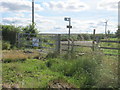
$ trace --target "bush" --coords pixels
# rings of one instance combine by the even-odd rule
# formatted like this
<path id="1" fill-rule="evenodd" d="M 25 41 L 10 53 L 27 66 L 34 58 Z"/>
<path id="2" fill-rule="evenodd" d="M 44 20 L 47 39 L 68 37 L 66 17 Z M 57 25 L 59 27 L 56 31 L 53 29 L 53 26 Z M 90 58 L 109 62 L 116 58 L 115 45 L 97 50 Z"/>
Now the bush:
<path id="1" fill-rule="evenodd" d="M 62 74 L 67 77 L 74 78 L 75 82 L 76 85 L 81 87 L 81 88 L 83 87 L 90 88 L 95 85 L 98 72 L 97 73 L 97 68 L 99 64 L 99 62 L 98 57 L 94 58 L 95 57 L 91 55 L 87 56 L 89 55 L 85 56 L 83 56 L 76 59 L 71 60 L 61 59 L 63 60 L 56 58 L 57 59 L 52 59 L 47 62 L 47 65 L 49 62 L 49 66 L 51 67 L 49 67 L 52 71 L 61 73 Z"/>
<path id="2" fill-rule="evenodd" d="M 12 25 L 2 25 L 2 39 L 5 41 L 9 41 L 11 45 L 15 45 L 16 43 L 16 37 L 17 33 L 21 33 L 19 32 L 21 31 L 19 27 L 16 27 Z"/>
<path id="3" fill-rule="evenodd" d="M 8 50 L 11 48 L 11 44 L 7 41 L 3 41 L 2 44 L 2 49 L 5 50 L 3 49 Z"/>

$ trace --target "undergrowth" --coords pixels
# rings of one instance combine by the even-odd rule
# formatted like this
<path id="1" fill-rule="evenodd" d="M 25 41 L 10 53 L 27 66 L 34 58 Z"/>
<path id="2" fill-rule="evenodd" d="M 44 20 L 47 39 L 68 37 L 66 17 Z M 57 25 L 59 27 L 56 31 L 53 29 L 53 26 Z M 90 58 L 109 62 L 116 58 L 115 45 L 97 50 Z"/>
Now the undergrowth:
<path id="1" fill-rule="evenodd" d="M 90 50 L 89 52 L 88 49 L 83 48 L 78 50 L 80 51 L 78 52 L 83 53 L 84 50 L 85 55 L 76 56 L 77 53 L 75 52 L 71 52 L 63 54 L 60 57 L 58 53 L 51 53 L 46 56 L 46 60 L 30 59 L 25 59 L 24 61 L 20 60 L 16 60 L 15 62 L 3 62 L 3 83 L 6 84 L 17 84 L 22 88 L 47 88 L 52 81 L 57 80 L 61 80 L 70 84 L 76 88 L 96 88 L 100 87 L 105 88 L 112 87 L 112 88 L 116 86 L 116 84 L 117 78 L 115 78 L 117 75 L 117 61 L 118 60 L 114 61 L 113 57 L 109 58 L 106 58 L 102 53 L 98 51 L 93 52 Z"/>

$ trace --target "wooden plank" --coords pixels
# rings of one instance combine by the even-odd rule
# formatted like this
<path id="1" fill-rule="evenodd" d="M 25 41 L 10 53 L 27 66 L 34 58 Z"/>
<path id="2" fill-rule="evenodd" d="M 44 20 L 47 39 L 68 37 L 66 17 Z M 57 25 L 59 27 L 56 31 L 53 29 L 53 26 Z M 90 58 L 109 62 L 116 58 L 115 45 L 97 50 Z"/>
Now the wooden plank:
<path id="1" fill-rule="evenodd" d="M 91 47 L 93 46 L 89 46 L 79 45 L 73 45 L 76 46 L 87 47 Z M 68 46 L 68 44 L 60 44 L 63 45 Z M 69 45 L 72 46 L 72 44 Z"/>
<path id="2" fill-rule="evenodd" d="M 108 47 L 101 47 L 99 48 L 106 49 L 111 49 L 116 50 L 120 50 L 120 48 L 116 48 Z"/>
<path id="3" fill-rule="evenodd" d="M 120 41 L 112 41 L 104 40 L 100 40 L 100 42 L 104 42 L 115 43 L 120 43 Z"/>

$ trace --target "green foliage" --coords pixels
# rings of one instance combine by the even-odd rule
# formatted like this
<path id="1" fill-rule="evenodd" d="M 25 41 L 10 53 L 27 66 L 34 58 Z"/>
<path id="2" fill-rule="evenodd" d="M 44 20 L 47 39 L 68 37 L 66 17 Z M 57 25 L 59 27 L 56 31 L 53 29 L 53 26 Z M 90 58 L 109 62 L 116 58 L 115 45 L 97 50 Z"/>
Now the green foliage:
<path id="1" fill-rule="evenodd" d="M 57 58 L 59 54 L 58 52 L 49 52 L 46 57 L 47 58 Z"/>
<path id="2" fill-rule="evenodd" d="M 16 27 L 12 25 L 0 25 L 1 27 L 2 34 L 2 38 L 5 42 L 6 41 L 10 42 L 11 46 L 11 48 L 15 49 L 17 46 L 16 45 L 16 41 L 17 37 L 16 39 L 18 33 L 24 33 L 35 34 L 30 36 L 32 37 L 36 37 L 38 35 L 36 35 L 38 32 L 36 28 L 35 29 L 35 25 L 29 25 L 25 27 Z"/>
<path id="3" fill-rule="evenodd" d="M 1 25 L 2 27 L 2 34 L 3 38 L 1 38 L 5 41 L 9 41 L 12 46 L 14 46 L 16 42 L 16 34 L 20 32 L 20 30 L 21 32 L 20 27 L 16 27 L 11 25 Z"/>
<path id="4" fill-rule="evenodd" d="M 49 67 L 52 71 L 61 73 L 62 74 L 67 77 L 73 78 L 75 79 L 70 82 L 73 82 L 74 80 L 75 85 L 77 85 L 79 87 L 89 88 L 95 85 L 97 76 L 96 74 L 97 68 L 100 63 L 101 58 L 99 58 L 99 55 L 95 57 L 96 56 L 93 56 L 97 54 L 92 54 L 90 55 L 89 55 L 85 56 L 87 55 L 74 59 L 69 60 L 63 59 L 54 58 L 56 59 L 51 59 L 46 63 L 47 67 L 49 63 Z M 98 72 L 97 73 L 98 75 Z"/>
<path id="5" fill-rule="evenodd" d="M 3 66 L 3 83 L 16 84 L 16 83 L 19 84 L 20 87 L 23 88 L 43 88 L 47 87 L 48 83 L 52 80 L 57 78 L 61 76 L 57 73 L 53 72 L 48 69 L 47 68 L 44 61 L 42 61 L 34 59 L 29 59 L 23 62 L 18 62 L 4 63 Z"/>
<path id="6" fill-rule="evenodd" d="M 31 24 L 33 25 L 29 24 L 28 26 L 22 28 L 23 32 L 23 33 L 36 34 L 38 33 L 37 28 L 36 30 L 35 25 Z M 31 35 L 34 36 L 36 35 Z"/>
<path id="7" fill-rule="evenodd" d="M 2 43 L 2 47 L 3 51 L 4 49 L 9 50 L 11 48 L 11 44 L 7 41 L 3 41 Z"/>
<path id="8" fill-rule="evenodd" d="M 104 55 L 100 52 L 96 51 L 98 52 L 91 52 L 88 54 L 81 56 L 77 57 L 79 58 L 75 58 L 68 60 L 67 60 L 64 58 L 58 58 L 54 57 L 54 55 L 50 54 L 48 55 L 53 57 L 46 57 L 46 61 L 34 59 L 27 59 L 23 61 L 19 61 L 19 60 L 15 62 L 10 62 L 13 60 L 8 59 L 6 64 L 3 61 L 3 83 L 13 84 L 17 84 L 16 83 L 22 88 L 44 88 L 48 87 L 48 86 L 51 81 L 58 80 L 62 80 L 73 85 L 77 88 L 86 88 L 101 87 L 105 86 L 104 88 L 111 86 L 113 87 L 112 84 L 115 86 L 116 84 L 113 82 L 117 80 L 116 79 L 114 80 L 110 79 L 113 78 L 115 73 L 113 73 L 116 62 L 115 64 L 116 59 L 114 60 L 115 59 L 110 60 L 111 58 L 112 57 L 108 58 L 109 57 L 104 58 Z M 103 62 L 107 62 L 105 63 L 103 65 Z M 101 74 L 102 78 L 100 76 Z M 101 84 L 104 83 L 104 85 Z M 81 51 L 83 50 L 82 48 Z M 112 65 L 114 66 L 109 66 Z M 86 52 L 88 52 L 87 50 Z M 102 67 L 102 71 L 101 69 Z M 110 73 L 112 72 L 112 74 Z M 111 65 L 108 65 L 109 64 Z M 111 70 L 112 68 L 112 71 Z"/>

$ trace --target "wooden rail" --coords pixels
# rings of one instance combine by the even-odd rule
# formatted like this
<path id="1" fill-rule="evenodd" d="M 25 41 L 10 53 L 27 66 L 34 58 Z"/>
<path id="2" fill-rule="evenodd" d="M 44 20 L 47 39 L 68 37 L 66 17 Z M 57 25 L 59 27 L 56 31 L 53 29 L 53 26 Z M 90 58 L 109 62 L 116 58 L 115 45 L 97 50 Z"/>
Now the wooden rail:
<path id="1" fill-rule="evenodd" d="M 73 44 L 75 45 L 70 44 L 70 46 L 76 46 L 87 47 L 93 47 L 91 46 L 87 46 L 81 45 L 77 45 Z M 60 44 L 63 45 L 68 46 L 68 44 Z"/>
<path id="2" fill-rule="evenodd" d="M 99 48 L 105 49 L 109 49 L 116 50 L 120 50 L 120 48 L 116 48 L 108 47 L 101 47 Z"/>
<path id="3" fill-rule="evenodd" d="M 108 40 L 110 41 L 106 40 L 100 40 L 100 42 L 104 42 L 115 43 L 120 43 L 120 41 L 112 41 Z"/>

